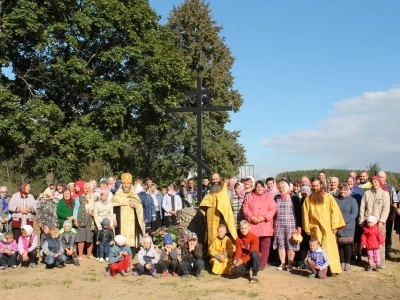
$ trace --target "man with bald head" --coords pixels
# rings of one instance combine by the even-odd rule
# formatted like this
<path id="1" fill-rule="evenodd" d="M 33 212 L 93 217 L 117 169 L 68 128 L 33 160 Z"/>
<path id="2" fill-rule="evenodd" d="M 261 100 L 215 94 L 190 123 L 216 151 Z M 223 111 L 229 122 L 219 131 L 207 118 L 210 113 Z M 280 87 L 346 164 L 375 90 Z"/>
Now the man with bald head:
<path id="1" fill-rule="evenodd" d="M 386 174 L 384 171 L 380 171 L 377 175 L 379 176 L 382 182 L 386 185 L 388 193 L 389 193 L 390 197 L 390 211 L 386 225 L 385 251 L 385 255 L 386 259 L 389 259 L 391 255 L 392 241 L 392 233 L 394 221 L 396 217 L 398 205 L 399 200 L 396 194 L 395 188 L 390 184 L 386 182 Z"/>
<path id="2" fill-rule="evenodd" d="M 306 176 L 302 176 L 301 180 L 302 184 L 303 185 L 301 186 L 306 185 L 311 187 L 311 183 L 309 178 Z"/>
<path id="3" fill-rule="evenodd" d="M 203 199 L 199 206 L 206 219 L 207 237 L 208 247 L 217 236 L 217 229 L 220 224 L 225 224 L 230 233 L 231 237 L 236 241 L 237 235 L 235 221 L 232 208 L 230 201 L 226 184 L 222 182 L 221 177 L 218 173 L 214 173 L 211 178 L 212 185 L 210 191 Z"/>
<path id="4" fill-rule="evenodd" d="M 357 185 L 361 188 L 365 190 L 364 191 L 370 190 L 372 185 L 370 181 L 369 180 L 369 175 L 367 171 L 361 171 L 360 174 L 360 183 Z"/>
<path id="5" fill-rule="evenodd" d="M 334 197 L 338 197 L 340 194 L 339 187 L 339 179 L 336 177 L 331 177 L 329 183 L 329 188 L 328 192 L 334 196 Z"/>

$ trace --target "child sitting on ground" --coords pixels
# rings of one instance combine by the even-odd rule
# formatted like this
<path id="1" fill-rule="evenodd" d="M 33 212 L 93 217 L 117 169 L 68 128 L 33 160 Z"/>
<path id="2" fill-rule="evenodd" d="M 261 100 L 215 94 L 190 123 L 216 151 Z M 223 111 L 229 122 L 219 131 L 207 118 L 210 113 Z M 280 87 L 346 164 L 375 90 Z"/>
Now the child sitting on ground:
<path id="1" fill-rule="evenodd" d="M 156 272 L 156 265 L 159 260 L 159 255 L 155 249 L 152 240 L 150 236 L 145 236 L 143 239 L 143 246 L 138 253 L 138 260 L 139 262 L 136 267 L 136 271 L 132 273 L 135 276 L 139 276 L 143 274 L 145 270 L 148 270 L 153 277 L 158 277 L 158 274 Z"/>
<path id="2" fill-rule="evenodd" d="M 13 271 L 17 269 L 17 264 L 18 246 L 16 242 L 13 238 L 13 233 L 11 232 L 8 232 L 4 233 L 0 241 L 0 270 L 4 270 L 8 268 L 8 267 L 12 267 Z"/>
<path id="3" fill-rule="evenodd" d="M 369 216 L 367 220 L 367 226 L 364 227 L 363 232 L 361 238 L 361 246 L 367 250 L 368 260 L 368 265 L 366 270 L 371 272 L 375 263 L 375 270 L 378 271 L 381 269 L 380 264 L 380 249 L 384 244 L 385 241 L 382 233 L 377 224 L 377 218 L 374 216 Z"/>
<path id="4" fill-rule="evenodd" d="M 59 229 L 57 227 L 53 227 L 49 229 L 49 237 L 46 238 L 43 245 L 43 252 L 46 256 L 45 261 L 46 265 L 46 269 L 54 268 L 52 267 L 56 266 L 58 268 L 63 268 L 67 259 L 66 255 L 64 253 L 64 249 L 62 245 L 59 233 Z"/>
<path id="5" fill-rule="evenodd" d="M 40 236 L 40 245 L 41 249 L 39 253 L 39 257 L 43 258 L 42 259 L 41 263 L 45 263 L 45 255 L 43 252 L 43 245 L 44 241 L 49 235 L 49 228 L 56 226 L 51 222 L 46 223 L 48 224 L 43 224 L 42 227 L 43 232 Z"/>
<path id="6" fill-rule="evenodd" d="M 240 234 L 236 241 L 236 251 L 234 260 L 233 265 L 233 269 L 237 272 L 247 274 L 251 268 L 252 270 L 252 276 L 250 279 L 250 283 L 253 284 L 259 282 L 257 277 L 259 269 L 260 262 L 259 243 L 259 238 L 254 234 L 250 232 L 250 223 L 246 220 L 242 220 L 240 223 Z"/>
<path id="7" fill-rule="evenodd" d="M 65 252 L 63 253 L 65 254 L 67 258 L 67 263 L 69 260 L 69 264 L 72 260 L 72 262 L 75 266 L 79 266 L 80 265 L 78 257 L 76 253 L 76 245 L 75 247 L 76 234 L 74 229 L 72 229 L 72 222 L 69 220 L 65 220 L 63 224 L 63 231 L 60 235 L 61 242 L 62 246 L 63 247 Z"/>
<path id="8" fill-rule="evenodd" d="M 168 275 L 169 273 L 168 269 L 171 267 L 172 274 L 175 278 L 176 277 L 178 276 L 177 271 L 178 264 L 177 257 L 177 250 L 173 245 L 173 240 L 171 235 L 167 234 L 164 238 L 164 246 L 161 250 L 160 259 L 157 264 L 161 267 L 162 271 L 162 276 L 164 277 Z"/>
<path id="9" fill-rule="evenodd" d="M 116 273 L 120 272 L 123 277 L 128 276 L 128 270 L 131 260 L 132 256 L 132 252 L 130 247 L 126 243 L 126 239 L 123 235 L 118 235 L 114 237 L 115 244 L 110 250 L 109 262 L 110 264 L 110 271 L 106 273 L 107 276 L 112 275 L 110 276 L 115 277 Z"/>
<path id="10" fill-rule="evenodd" d="M 18 250 L 21 262 L 21 267 L 26 268 L 30 265 L 33 269 L 37 267 L 36 262 L 37 251 L 36 250 L 38 242 L 38 237 L 33 231 L 32 226 L 28 225 L 24 225 L 21 229 L 21 235 L 18 241 Z"/>
<path id="11" fill-rule="evenodd" d="M 196 278 L 200 278 L 201 274 L 201 270 L 202 270 L 204 266 L 202 245 L 198 241 L 197 233 L 191 232 L 188 237 L 188 241 L 182 246 L 181 255 L 181 259 L 182 259 L 179 263 L 179 267 L 182 274 L 182 278 L 188 278 L 193 267 L 194 269 Z"/>
<path id="12" fill-rule="evenodd" d="M 104 255 L 106 261 L 109 261 L 110 247 L 110 243 L 112 243 L 114 239 L 114 235 L 113 231 L 110 227 L 110 221 L 108 218 L 104 218 L 101 223 L 103 229 L 98 231 L 96 240 L 97 240 L 96 244 L 98 245 L 99 256 L 98 257 L 101 264 L 104 260 Z"/>
<path id="13" fill-rule="evenodd" d="M 233 246 L 232 242 L 230 238 L 225 235 L 227 230 L 225 224 L 220 224 L 217 229 L 218 236 L 212 242 L 209 248 L 209 254 L 211 258 L 210 263 L 212 266 L 212 272 L 217 275 L 226 274 L 231 274 L 230 268 L 232 264 Z"/>
<path id="14" fill-rule="evenodd" d="M 310 268 L 312 272 L 308 277 L 312 278 L 318 277 L 320 279 L 325 279 L 327 276 L 327 272 L 330 261 L 324 249 L 321 247 L 319 242 L 315 239 L 310 239 L 309 244 L 310 249 L 307 253 L 304 263 Z"/>

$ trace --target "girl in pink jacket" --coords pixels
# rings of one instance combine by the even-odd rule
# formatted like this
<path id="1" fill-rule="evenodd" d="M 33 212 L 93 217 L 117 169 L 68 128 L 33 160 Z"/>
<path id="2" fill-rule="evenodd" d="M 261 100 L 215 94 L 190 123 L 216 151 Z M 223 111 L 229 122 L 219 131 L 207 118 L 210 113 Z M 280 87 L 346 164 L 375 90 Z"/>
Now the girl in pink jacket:
<path id="1" fill-rule="evenodd" d="M 244 217 L 251 223 L 251 232 L 259 237 L 261 257 L 260 266 L 260 270 L 264 269 L 268 261 L 270 245 L 273 234 L 273 219 L 276 213 L 276 204 L 272 195 L 265 192 L 263 182 L 259 179 L 255 185 L 255 190 L 247 198 L 243 205 L 243 211 Z"/>

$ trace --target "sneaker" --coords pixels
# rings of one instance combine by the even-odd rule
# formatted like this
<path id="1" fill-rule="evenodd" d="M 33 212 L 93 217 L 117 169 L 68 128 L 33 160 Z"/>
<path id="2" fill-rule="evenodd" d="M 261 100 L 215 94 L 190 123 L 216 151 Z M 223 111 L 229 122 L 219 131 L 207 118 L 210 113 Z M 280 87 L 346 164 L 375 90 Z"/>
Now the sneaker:
<path id="1" fill-rule="evenodd" d="M 102 258 L 98 259 L 95 260 L 97 260 L 101 263 L 105 262 L 104 261 L 104 259 Z"/>
<path id="2" fill-rule="evenodd" d="M 182 279 L 186 279 L 189 278 L 189 275 L 182 275 L 181 277 Z"/>
<path id="3" fill-rule="evenodd" d="M 286 271 L 291 272 L 293 271 L 293 267 L 291 266 L 287 266 Z"/>
<path id="4" fill-rule="evenodd" d="M 316 278 L 316 274 L 312 273 L 313 274 L 309 274 L 308 278 Z"/>
<path id="5" fill-rule="evenodd" d="M 133 274 L 133 276 L 141 276 L 141 274 L 139 274 L 139 273 L 134 271 Z"/>
<path id="6" fill-rule="evenodd" d="M 99 260 L 98 256 L 96 259 L 96 261 L 100 261 Z M 100 259 L 101 261 L 103 258 Z"/>
<path id="7" fill-rule="evenodd" d="M 109 257 L 107 257 L 105 259 L 107 263 L 109 261 Z"/>
<path id="8" fill-rule="evenodd" d="M 173 277 L 179 277 L 179 275 L 175 272 L 172 273 Z"/>
<path id="9" fill-rule="evenodd" d="M 152 277 L 157 278 L 159 277 L 159 274 L 155 273 L 157 272 L 153 272 L 151 273 Z"/>
<path id="10" fill-rule="evenodd" d="M 120 272 L 123 277 L 129 276 L 128 275 L 128 273 L 124 270 L 123 270 Z"/>
<path id="11" fill-rule="evenodd" d="M 15 265 L 13 265 L 12 268 L 13 270 L 17 270 L 19 268 Z"/>
<path id="12" fill-rule="evenodd" d="M 373 266 L 369 265 L 366 267 L 366 271 L 372 271 L 372 267 Z"/>
<path id="13" fill-rule="evenodd" d="M 163 271 L 161 275 L 163 277 L 167 276 L 169 273 L 167 270 L 165 271 Z"/>
<path id="14" fill-rule="evenodd" d="M 105 276 L 111 276 L 111 275 L 110 271 L 106 271 L 104 275 Z"/>
<path id="15" fill-rule="evenodd" d="M 250 281 L 250 284 L 254 284 L 259 282 L 258 278 L 255 276 L 254 276 L 250 279 L 249 283 Z"/>
<path id="16" fill-rule="evenodd" d="M 375 271 L 379 271 L 378 272 L 383 268 L 379 265 L 377 265 L 375 269 Z"/>
<path id="17" fill-rule="evenodd" d="M 348 263 L 346 263 L 344 267 L 344 271 L 350 271 L 351 269 L 351 265 Z"/>
<path id="18" fill-rule="evenodd" d="M 285 266 L 283 265 L 281 265 L 277 267 L 276 270 L 280 271 L 284 270 Z"/>
<path id="19" fill-rule="evenodd" d="M 31 268 L 37 268 L 37 267 L 36 263 L 32 263 L 30 264 Z"/>
<path id="20" fill-rule="evenodd" d="M 5 270 L 9 267 L 5 265 L 6 266 L 2 266 L 1 265 L 0 270 Z"/>

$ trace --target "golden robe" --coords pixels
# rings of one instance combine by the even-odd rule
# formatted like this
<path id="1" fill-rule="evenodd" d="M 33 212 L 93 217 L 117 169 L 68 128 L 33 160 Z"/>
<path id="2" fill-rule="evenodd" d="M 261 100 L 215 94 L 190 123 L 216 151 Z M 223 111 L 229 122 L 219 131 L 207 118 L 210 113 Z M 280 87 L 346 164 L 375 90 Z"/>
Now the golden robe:
<path id="1" fill-rule="evenodd" d="M 133 185 L 132 184 L 128 193 L 124 192 L 121 185 L 113 197 L 112 200 L 113 207 L 120 207 L 120 213 L 118 226 L 120 227 L 120 234 L 126 237 L 127 243 L 130 247 L 140 247 L 141 239 L 145 231 L 144 228 L 144 224 L 143 207 L 140 199 L 137 194 Z M 131 208 L 130 206 L 131 202 L 135 204 L 135 208 Z"/>
<path id="2" fill-rule="evenodd" d="M 343 229 L 346 225 L 339 207 L 336 201 L 332 195 L 325 193 L 323 197 L 324 201 L 322 204 L 318 204 L 312 201 L 309 195 L 305 200 L 303 206 L 303 230 L 307 233 L 311 233 L 311 238 L 315 238 L 320 242 L 321 246 L 325 249 L 330 261 L 330 269 L 332 273 L 342 273 L 336 237 L 333 231 L 334 229 L 339 230 Z"/>
<path id="3" fill-rule="evenodd" d="M 235 242 L 237 238 L 237 234 L 234 216 L 226 185 L 224 183 L 221 191 L 217 193 L 208 193 L 203 199 L 199 206 L 200 209 L 205 216 L 207 224 L 206 228 L 207 232 L 208 248 L 217 236 L 217 228 L 221 222 L 221 218 L 222 218 L 232 238 L 233 238 Z"/>
<path id="4" fill-rule="evenodd" d="M 231 274 L 230 270 L 233 260 L 233 245 L 231 239 L 226 236 L 222 240 L 218 237 L 214 239 L 209 248 L 209 254 L 211 258 L 210 263 L 212 266 L 212 272 L 217 275 L 227 274 L 225 275 Z M 223 254 L 225 257 L 224 261 L 222 262 L 215 257 L 219 254 Z"/>

